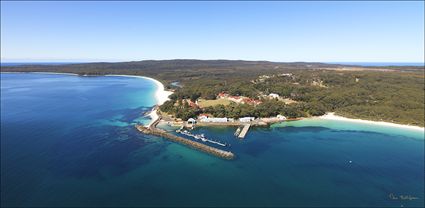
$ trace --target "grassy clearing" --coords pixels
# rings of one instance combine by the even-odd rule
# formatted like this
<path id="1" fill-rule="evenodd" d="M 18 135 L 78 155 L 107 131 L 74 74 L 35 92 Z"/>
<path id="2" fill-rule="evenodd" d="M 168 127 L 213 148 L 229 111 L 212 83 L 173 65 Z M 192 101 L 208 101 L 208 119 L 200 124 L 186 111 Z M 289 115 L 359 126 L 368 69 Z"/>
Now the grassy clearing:
<path id="1" fill-rule="evenodd" d="M 211 106 L 215 106 L 220 104 L 224 105 L 228 105 L 232 102 L 226 99 L 222 99 L 212 100 L 199 99 L 198 102 L 199 106 L 202 108 L 208 107 Z"/>

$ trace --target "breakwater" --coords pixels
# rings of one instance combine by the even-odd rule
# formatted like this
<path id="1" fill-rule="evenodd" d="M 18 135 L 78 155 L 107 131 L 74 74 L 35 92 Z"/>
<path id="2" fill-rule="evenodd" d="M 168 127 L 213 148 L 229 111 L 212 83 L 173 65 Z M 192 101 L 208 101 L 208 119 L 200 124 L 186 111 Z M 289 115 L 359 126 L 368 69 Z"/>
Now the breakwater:
<path id="1" fill-rule="evenodd" d="M 234 158 L 235 157 L 233 153 L 232 152 L 219 149 L 194 141 L 181 137 L 174 135 L 163 130 L 152 126 L 150 127 L 145 127 L 141 125 L 135 125 L 136 129 L 143 133 L 148 134 L 154 135 L 169 139 L 169 140 L 183 144 L 190 147 L 204 152 L 224 159 L 228 159 L 229 160 Z"/>

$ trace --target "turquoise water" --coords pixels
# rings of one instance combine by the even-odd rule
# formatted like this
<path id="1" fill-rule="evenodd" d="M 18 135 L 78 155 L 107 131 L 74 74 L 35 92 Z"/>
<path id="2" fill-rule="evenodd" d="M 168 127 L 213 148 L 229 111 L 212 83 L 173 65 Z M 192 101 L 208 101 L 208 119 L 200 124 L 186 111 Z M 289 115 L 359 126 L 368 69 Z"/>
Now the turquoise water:
<path id="1" fill-rule="evenodd" d="M 155 104 L 153 98 L 155 86 L 150 80 L 124 77 L 84 77 L 61 75 L 31 74 L 1 74 L 1 206 L 10 206 L 195 206 L 199 205 L 218 206 L 222 205 L 235 206 L 424 206 L 424 139 L 421 133 L 385 127 L 372 127 L 354 123 L 310 120 L 306 120 L 275 125 L 270 128 L 253 128 L 244 140 L 233 138 L 234 128 L 197 128 L 193 132 L 204 133 L 207 137 L 231 143 L 231 147 L 227 148 L 236 154 L 236 159 L 231 161 L 223 160 L 159 138 L 138 133 L 131 125 L 136 122 L 149 122 L 148 118 L 140 117 Z M 419 198 L 414 200 L 391 199 L 389 195 L 407 195 Z"/>
<path id="2" fill-rule="evenodd" d="M 422 130 L 410 129 L 406 129 L 402 127 L 391 126 L 387 126 L 379 124 L 371 124 L 361 123 L 350 121 L 326 120 L 321 119 L 317 118 L 312 118 L 310 119 L 305 119 L 297 121 L 290 122 L 286 122 L 275 124 L 271 127 L 279 128 L 280 127 L 324 127 L 336 130 L 349 131 L 368 131 L 372 132 L 392 135 L 403 136 L 416 139 L 423 140 L 424 138 L 424 131 Z"/>

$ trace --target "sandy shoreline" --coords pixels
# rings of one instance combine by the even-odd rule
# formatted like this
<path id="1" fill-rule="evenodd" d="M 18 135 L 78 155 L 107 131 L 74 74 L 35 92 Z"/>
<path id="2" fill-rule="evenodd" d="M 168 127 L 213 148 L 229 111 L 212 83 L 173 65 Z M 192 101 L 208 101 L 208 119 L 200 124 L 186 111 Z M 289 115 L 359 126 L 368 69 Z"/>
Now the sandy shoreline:
<path id="1" fill-rule="evenodd" d="M 425 129 L 424 127 L 408 125 L 399 124 L 387 122 L 377 121 L 366 120 L 358 119 L 353 119 L 340 116 L 336 115 L 332 112 L 331 112 L 322 116 L 316 117 L 315 118 L 326 120 L 346 121 L 351 122 L 361 123 L 373 125 L 387 126 L 389 127 L 402 128 L 412 130 L 421 131 L 425 131 Z"/>
<path id="2" fill-rule="evenodd" d="M 150 127 L 159 117 L 159 115 L 157 113 L 157 109 L 155 108 L 153 108 L 152 111 L 151 110 L 149 114 L 147 114 L 151 119 L 151 121 L 146 125 L 144 126 L 146 127 Z"/>
<path id="3" fill-rule="evenodd" d="M 0 72 L 3 73 L 18 74 L 26 73 L 41 74 L 52 74 L 63 75 L 67 75 L 78 76 L 78 74 L 72 73 L 68 73 L 52 72 Z"/>
<path id="4" fill-rule="evenodd" d="M 105 76 L 126 77 L 137 78 L 146 79 L 150 80 L 154 82 L 156 86 L 155 97 L 156 101 L 156 105 L 161 105 L 169 99 L 168 97 L 174 92 L 170 91 L 166 91 L 164 85 L 160 82 L 159 81 L 149 77 L 133 75 L 114 75 L 108 74 L 110 75 L 102 75 Z M 78 74 L 72 73 L 67 73 L 47 72 L 0 72 L 3 73 L 26 73 L 47 74 L 52 74 L 67 75 L 78 76 Z M 154 107 L 148 115 L 149 116 L 151 117 L 151 120 L 147 126 L 151 125 L 159 116 L 158 116 L 156 108 Z"/>
<path id="5" fill-rule="evenodd" d="M 174 92 L 170 91 L 166 91 L 164 85 L 160 82 L 159 81 L 149 77 L 133 75 L 104 75 L 107 76 L 114 76 L 129 77 L 146 79 L 150 80 L 154 82 L 156 86 L 155 97 L 156 101 L 156 105 L 158 106 L 162 105 L 165 102 L 170 99 L 168 97 Z M 158 113 L 157 115 L 157 110 L 156 106 L 147 114 L 151 119 L 150 122 L 146 125 L 144 126 L 146 127 L 150 127 L 154 121 L 155 122 L 159 117 Z"/>
<path id="6" fill-rule="evenodd" d="M 154 82 L 157 88 L 155 93 L 155 97 L 157 105 L 161 105 L 168 100 L 170 99 L 167 97 L 174 93 L 170 91 L 166 91 L 164 85 L 160 82 L 159 81 L 149 77 L 133 75 L 115 75 L 109 74 L 107 75 L 99 75 L 102 76 L 109 76 L 126 77 L 139 78 L 146 79 L 150 80 Z M 67 73 L 49 72 L 0 72 L 3 73 L 26 73 L 45 74 L 50 74 L 67 75 L 78 76 L 78 74 L 72 73 Z"/>
<path id="7" fill-rule="evenodd" d="M 146 79 L 150 80 L 154 82 L 157 88 L 155 94 L 156 104 L 157 106 L 161 105 L 169 99 L 168 97 L 174 92 L 170 91 L 166 91 L 164 85 L 160 82 L 159 81 L 149 77 L 132 75 L 104 75 L 107 76 L 114 76 L 129 77 Z M 157 113 L 157 108 L 155 107 L 147 114 L 151 119 L 151 121 L 144 127 L 150 127 L 154 121 L 155 122 L 158 118 L 159 116 Z"/>
<path id="8" fill-rule="evenodd" d="M 104 75 L 107 76 L 113 76 L 126 77 L 139 78 L 146 79 L 150 80 L 154 82 L 157 88 L 155 92 L 155 97 L 157 105 L 161 105 L 169 99 L 168 97 L 174 92 L 170 91 L 166 91 L 164 85 L 160 82 L 159 81 L 149 77 L 133 75 Z"/>

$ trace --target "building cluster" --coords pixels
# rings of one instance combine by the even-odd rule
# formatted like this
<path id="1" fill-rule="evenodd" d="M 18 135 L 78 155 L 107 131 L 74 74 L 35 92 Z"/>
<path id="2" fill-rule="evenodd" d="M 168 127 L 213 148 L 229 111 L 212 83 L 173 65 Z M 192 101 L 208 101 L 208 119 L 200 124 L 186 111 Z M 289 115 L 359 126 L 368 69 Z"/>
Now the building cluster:
<path id="1" fill-rule="evenodd" d="M 211 123 L 220 123 L 235 122 L 248 123 L 256 120 L 256 118 L 254 117 L 243 117 L 238 119 L 223 117 L 212 117 L 211 115 L 207 114 L 200 114 L 197 120 L 190 118 L 188 121 L 188 123 L 196 123 L 196 121 L 200 122 Z M 277 121 L 281 121 L 286 120 L 286 117 L 282 115 L 278 115 L 275 117 L 267 118 L 263 118 L 261 119 L 267 122 Z"/>
<path id="2" fill-rule="evenodd" d="M 327 86 L 323 84 L 323 81 L 319 79 L 315 80 L 313 80 L 311 84 L 313 86 L 317 86 L 321 87 L 326 88 Z"/>
<path id="3" fill-rule="evenodd" d="M 255 117 L 242 117 L 244 118 L 239 118 L 239 121 L 242 122 L 250 122 L 255 120 Z"/>
<path id="4" fill-rule="evenodd" d="M 279 77 L 291 77 L 294 75 L 291 73 L 282 73 L 277 75 Z"/>
<path id="5" fill-rule="evenodd" d="M 251 82 L 256 83 L 260 83 L 266 81 L 268 79 L 273 78 L 277 76 L 278 77 L 289 77 L 293 79 L 295 78 L 293 74 L 291 73 L 280 73 L 282 74 L 272 75 L 260 75 L 256 80 L 252 80 Z"/>
<path id="6" fill-rule="evenodd" d="M 182 100 L 184 104 L 185 101 L 191 108 L 199 108 L 198 101 L 194 102 L 189 99 L 184 99 Z M 173 105 L 178 106 L 178 103 L 177 102 Z"/>
<path id="7" fill-rule="evenodd" d="M 221 123 L 229 122 L 233 122 L 237 121 L 242 122 L 250 122 L 255 120 L 255 117 L 243 117 L 236 120 L 232 118 L 222 117 L 212 117 L 211 115 L 207 114 L 200 114 L 198 117 L 198 121 L 203 122 Z"/>
<path id="8" fill-rule="evenodd" d="M 222 117 L 224 118 L 218 117 L 210 117 L 210 115 L 206 114 L 201 114 L 198 116 L 198 120 L 201 122 L 227 122 L 230 120 L 226 117 Z"/>
<path id="9" fill-rule="evenodd" d="M 196 102 L 198 101 L 194 102 L 189 99 L 185 100 L 187 101 L 190 107 L 195 108 L 199 108 L 198 102 Z"/>

